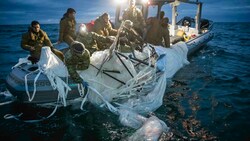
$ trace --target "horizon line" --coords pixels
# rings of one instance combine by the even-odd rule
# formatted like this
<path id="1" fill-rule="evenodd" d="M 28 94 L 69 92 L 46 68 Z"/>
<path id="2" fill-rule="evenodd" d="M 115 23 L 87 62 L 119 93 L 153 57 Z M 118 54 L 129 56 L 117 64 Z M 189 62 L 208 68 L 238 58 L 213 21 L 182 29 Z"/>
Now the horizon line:
<path id="1" fill-rule="evenodd" d="M 250 21 L 239 21 L 241 22 L 233 21 L 216 21 L 213 23 L 250 23 Z M 18 23 L 14 24 L 1 24 L 0 22 L 0 26 L 4 26 L 17 25 L 31 25 L 29 24 Z M 60 24 L 58 23 L 40 23 L 40 25 L 45 25 L 56 24 Z M 80 24 L 82 23 L 78 23 L 76 24 Z"/>

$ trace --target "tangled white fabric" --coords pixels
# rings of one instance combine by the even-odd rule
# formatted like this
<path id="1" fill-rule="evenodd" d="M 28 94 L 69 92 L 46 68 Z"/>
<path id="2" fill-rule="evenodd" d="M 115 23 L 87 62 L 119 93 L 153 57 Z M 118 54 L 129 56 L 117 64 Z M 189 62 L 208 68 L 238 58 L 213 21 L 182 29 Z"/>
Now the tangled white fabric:
<path id="1" fill-rule="evenodd" d="M 163 131 L 168 131 L 167 125 L 156 117 L 147 118 L 142 116 L 154 111 L 161 106 L 167 85 L 167 81 L 172 78 L 177 71 L 186 64 L 188 64 L 187 57 L 188 50 L 185 43 L 179 43 L 170 48 L 165 48 L 158 46 L 154 48 L 159 57 L 155 64 L 152 60 L 146 58 L 151 58 L 152 54 L 152 50 L 149 46 L 145 47 L 143 53 L 135 52 L 137 59 L 144 60 L 148 60 L 146 64 L 134 65 L 137 64 L 129 54 L 124 54 L 124 56 L 114 53 L 111 59 L 105 62 L 101 68 L 101 70 L 98 70 L 102 64 L 102 61 L 108 53 L 108 50 L 94 53 L 91 58 L 91 64 L 90 68 L 84 71 L 79 72 L 80 76 L 89 84 L 92 89 L 88 95 L 85 98 L 93 104 L 103 108 L 104 104 L 112 112 L 119 115 L 119 119 L 122 124 L 136 129 L 141 128 L 128 140 L 136 140 L 146 132 L 150 132 L 150 135 L 144 137 L 148 139 L 156 140 Z M 111 101 L 118 106 L 111 106 Z M 151 67 L 152 63 L 157 66 Z M 148 126 L 155 126 L 149 129 Z"/>
<path id="2" fill-rule="evenodd" d="M 119 120 L 123 125 L 138 129 L 128 140 L 136 140 L 140 138 L 147 140 L 157 140 L 162 132 L 167 132 L 169 129 L 165 123 L 156 117 L 147 117 L 147 114 L 154 111 L 162 105 L 163 99 L 168 82 L 181 67 L 188 63 L 187 56 L 188 49 L 185 43 L 178 43 L 170 48 L 165 48 L 158 46 L 147 45 L 142 52 L 134 51 L 135 57 L 130 53 L 120 53 L 113 50 L 112 57 L 107 60 L 105 59 L 110 54 L 110 50 L 98 51 L 91 55 L 91 64 L 87 70 L 81 71 L 77 71 L 81 77 L 88 85 L 89 90 L 83 99 L 81 106 L 83 110 L 84 103 L 87 101 L 101 108 L 105 107 L 115 114 L 119 115 Z M 59 94 L 59 98 L 63 103 L 65 107 L 66 105 L 67 92 L 71 89 L 60 77 L 68 77 L 68 72 L 66 66 L 64 66 L 60 59 L 52 53 L 49 47 L 42 48 L 41 60 L 38 62 L 39 72 L 34 82 L 34 85 L 40 74 L 43 73 L 47 76 L 53 88 L 58 90 Z M 79 86 L 79 93 L 83 94 L 82 90 L 83 86 L 81 86 L 81 90 Z M 27 93 L 31 100 L 34 97 L 35 93 L 31 96 Z M 154 57 L 154 50 L 159 57 Z"/>
<path id="3" fill-rule="evenodd" d="M 40 59 L 38 63 L 39 70 L 43 72 L 48 78 L 53 88 L 54 89 L 58 90 L 59 94 L 58 96 L 59 98 L 62 102 L 65 107 L 66 105 L 66 100 L 68 92 L 68 91 L 72 89 L 59 77 L 63 77 L 67 78 L 69 76 L 67 68 L 64 64 L 50 49 L 50 47 L 43 47 L 42 50 Z"/>
<path id="4" fill-rule="evenodd" d="M 54 90 L 58 90 L 58 99 L 62 102 L 65 107 L 66 105 L 66 100 L 68 92 L 68 91 L 72 89 L 68 86 L 68 84 L 63 81 L 60 77 L 66 77 L 66 79 L 69 75 L 67 69 L 67 68 L 61 60 L 51 51 L 50 47 L 43 47 L 41 51 L 41 54 L 39 62 L 37 63 L 38 65 L 38 70 L 33 72 L 30 73 L 25 76 L 25 82 L 26 92 L 30 101 L 32 101 L 34 99 L 36 91 L 36 82 L 39 77 L 41 73 L 44 73 L 48 78 L 50 82 L 52 87 Z M 28 90 L 27 77 L 31 74 L 36 72 L 38 71 L 38 73 L 34 81 L 34 90 L 32 96 L 30 94 Z"/>

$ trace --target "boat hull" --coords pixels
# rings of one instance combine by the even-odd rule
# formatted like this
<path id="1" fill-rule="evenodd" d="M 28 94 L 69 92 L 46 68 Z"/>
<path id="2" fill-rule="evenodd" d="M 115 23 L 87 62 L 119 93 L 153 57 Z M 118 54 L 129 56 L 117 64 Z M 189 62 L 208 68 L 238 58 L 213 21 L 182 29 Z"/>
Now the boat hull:
<path id="1" fill-rule="evenodd" d="M 58 91 L 53 89 L 47 77 L 43 74 L 40 75 L 36 83 L 36 90 L 34 98 L 32 101 L 30 101 L 27 92 L 26 94 L 25 81 L 25 75 L 29 74 L 37 68 L 37 66 L 35 65 L 22 64 L 22 65 L 13 69 L 7 77 L 6 80 L 6 86 L 8 90 L 13 96 L 17 97 L 17 101 L 18 100 L 24 103 L 37 103 L 35 104 L 45 103 L 56 102 L 58 98 Z M 69 85 L 72 90 L 68 92 L 67 100 L 74 99 L 80 97 L 78 90 L 78 85 L 74 83 L 70 80 Z M 28 75 L 27 80 L 28 87 L 27 89 L 30 94 L 30 97 L 32 97 L 34 89 L 34 80 L 37 74 L 38 73 L 33 73 L 29 75 Z M 62 78 L 65 79 L 67 78 Z"/>
<path id="2" fill-rule="evenodd" d="M 212 31 L 209 31 L 205 33 L 200 35 L 200 36 L 197 37 L 192 39 L 187 42 L 186 42 L 188 49 L 188 56 L 190 56 L 197 51 L 201 49 L 202 45 L 203 46 L 212 39 L 214 35 Z"/>
<path id="3" fill-rule="evenodd" d="M 36 75 L 37 77 L 37 72 L 31 73 L 36 70 L 37 70 L 37 65 L 33 65 L 23 64 L 13 69 L 7 77 L 6 80 L 6 84 L 7 88 L 11 93 L 12 95 L 16 96 L 18 100 L 24 103 L 34 103 L 38 104 L 56 102 L 58 98 L 58 91 L 53 89 L 46 75 L 42 74 L 39 77 L 36 83 L 36 90 L 35 95 L 33 100 L 28 100 L 30 99 L 26 91 L 25 84 L 25 76 L 30 73 L 32 74 L 28 75 L 27 80 L 28 87 L 27 89 L 30 94 L 30 98 L 33 94 L 34 88 L 34 82 Z M 201 35 L 186 42 L 188 49 L 188 56 L 192 55 L 192 54 L 198 50 L 209 41 L 213 38 L 213 33 L 210 31 L 207 32 Z M 68 84 L 69 86 L 72 90 L 68 92 L 67 100 L 75 99 L 80 97 L 80 95 L 78 91 L 78 84 L 73 83 L 70 79 Z M 67 79 L 65 78 L 61 78 L 65 80 Z"/>

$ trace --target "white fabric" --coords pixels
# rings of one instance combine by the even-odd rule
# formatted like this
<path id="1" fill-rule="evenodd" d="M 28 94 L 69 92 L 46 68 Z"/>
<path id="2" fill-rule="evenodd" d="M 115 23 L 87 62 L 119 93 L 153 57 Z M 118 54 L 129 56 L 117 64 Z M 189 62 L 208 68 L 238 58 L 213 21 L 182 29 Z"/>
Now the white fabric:
<path id="1" fill-rule="evenodd" d="M 89 84 L 92 90 L 90 92 L 87 96 L 87 100 L 93 104 L 101 107 L 105 105 L 112 112 L 119 115 L 119 119 L 122 124 L 136 129 L 140 128 L 134 135 L 129 138 L 129 140 L 135 140 L 139 139 L 146 140 L 157 140 L 163 131 L 167 131 L 167 127 L 164 122 L 155 117 L 148 118 L 141 116 L 154 111 L 162 105 L 163 99 L 167 85 L 168 80 L 172 78 L 179 69 L 188 63 L 187 56 L 188 49 L 185 43 L 179 43 L 170 48 L 165 48 L 158 46 L 154 47 L 158 56 L 161 56 L 159 60 L 155 63 L 154 60 L 148 59 L 149 66 L 142 64 L 135 68 L 132 62 L 120 56 L 133 75 L 133 77 L 130 76 L 128 72 L 119 60 L 117 56 L 113 53 L 112 58 L 104 63 L 101 70 L 113 70 L 120 71 L 120 73 L 109 73 L 113 76 L 126 83 L 125 86 L 101 72 L 96 76 L 98 69 L 91 66 L 87 70 L 79 72 L 80 76 Z M 108 54 L 108 50 L 94 53 L 91 58 L 91 64 L 99 68 Z M 153 50 L 149 47 L 145 47 L 143 53 L 135 52 L 137 58 L 141 60 L 148 58 L 152 55 L 149 51 Z M 113 102 L 116 101 L 117 108 L 113 106 L 108 102 Z M 150 67 L 151 63 L 156 64 L 155 68 Z M 156 75 L 157 70 L 163 71 L 157 74 Z M 124 55 L 129 56 L 129 53 Z M 85 97 L 84 102 L 87 101 Z"/>
<path id="2" fill-rule="evenodd" d="M 145 116 L 140 115 L 133 111 L 125 108 L 120 108 L 119 111 L 120 116 L 119 117 L 120 122 L 124 125 L 132 128 L 136 129 L 140 128 L 147 119 L 148 118 L 143 117 Z"/>
<path id="3" fill-rule="evenodd" d="M 159 56 L 161 55 L 164 56 L 163 58 L 157 61 L 157 66 L 162 70 L 168 72 L 167 78 L 172 78 L 175 73 L 181 68 L 185 65 L 189 64 L 187 57 L 188 49 L 185 43 L 184 42 L 180 42 L 172 46 L 170 47 L 172 48 L 166 48 L 158 46 L 154 48 Z"/>
<path id="4" fill-rule="evenodd" d="M 138 129 L 133 135 L 128 138 L 129 141 L 158 141 L 159 139 L 159 138 L 163 132 L 168 132 L 169 128 L 165 123 L 157 118 L 158 117 L 153 116 L 149 118 L 148 118 L 141 128 Z"/>
<path id="5" fill-rule="evenodd" d="M 51 71 L 55 76 L 62 77 L 68 77 L 69 75 L 67 69 L 67 68 L 64 64 L 50 49 L 50 47 L 43 47 L 41 51 L 41 54 L 39 62 L 37 63 L 40 69 L 49 72 L 47 71 Z"/>
<path id="6" fill-rule="evenodd" d="M 31 101 L 34 99 L 36 92 L 36 83 L 41 73 L 45 74 L 48 78 L 50 82 L 52 87 L 54 90 L 58 90 L 59 98 L 65 107 L 66 105 L 66 100 L 68 92 L 68 91 L 72 89 L 68 86 L 68 84 L 63 81 L 60 77 L 66 77 L 66 79 L 69 75 L 67 69 L 67 68 L 61 60 L 51 51 L 50 47 L 43 47 L 41 51 L 41 54 L 39 62 L 37 63 L 38 65 L 38 70 L 34 71 L 30 73 L 25 76 L 25 85 L 27 96 L 28 94 L 29 101 Z M 38 72 L 34 80 L 33 86 L 34 84 L 34 89 L 32 95 L 29 92 L 27 80 L 27 77 L 31 74 L 37 72 Z"/>
<path id="7" fill-rule="evenodd" d="M 119 115 L 120 122 L 124 125 L 137 129 L 140 128 L 134 135 L 130 137 L 130 140 L 144 139 L 147 140 L 157 140 L 163 131 L 167 131 L 168 129 L 165 123 L 155 117 L 145 118 L 147 117 L 142 116 L 154 111 L 162 105 L 163 99 L 168 82 L 181 67 L 188 63 L 187 56 L 188 49 L 185 43 L 178 43 L 170 48 L 165 48 L 158 46 L 154 47 L 158 56 L 162 56 L 157 61 L 151 58 L 152 49 L 149 46 L 145 47 L 142 53 L 135 51 L 136 57 L 141 60 L 148 58 L 150 59 L 145 60 L 149 65 L 142 64 L 138 65 L 134 60 L 127 59 L 124 57 L 120 56 L 122 63 L 113 51 L 112 55 L 109 50 L 95 52 L 90 58 L 91 64 L 88 69 L 83 71 L 77 71 L 82 79 L 89 84 L 89 89 L 88 94 L 82 99 L 81 110 L 86 101 L 89 101 L 93 104 L 100 107 L 105 107 L 115 114 Z M 63 64 L 51 51 L 49 47 L 42 48 L 41 60 L 38 63 L 39 71 L 47 75 L 53 88 L 59 90 L 59 96 L 65 107 L 66 103 L 67 93 L 70 88 L 60 77 L 67 77 L 68 75 L 67 69 Z M 120 72 L 119 73 L 105 72 L 125 83 L 125 85 L 103 73 L 104 70 Z M 116 106 L 112 106 L 111 102 L 115 102 Z M 156 65 L 156 67 L 151 68 L 151 64 Z M 125 69 L 125 65 L 132 75 Z M 80 93 L 82 94 L 82 88 L 79 88 Z M 162 72 L 157 73 L 158 69 Z M 128 56 L 131 54 L 126 54 L 124 55 Z M 98 72 L 101 67 L 100 73 Z"/>
<path id="8" fill-rule="evenodd" d="M 91 64 L 95 66 L 95 67 L 90 65 L 88 69 L 83 71 L 79 71 L 79 73 L 82 79 L 88 83 L 91 87 L 95 88 L 98 92 L 102 94 L 102 95 L 107 101 L 111 102 L 113 98 L 117 97 L 117 88 L 122 86 L 123 85 L 119 82 L 113 79 L 101 72 L 97 75 L 98 70 L 94 67 L 101 68 L 100 67 L 103 62 L 104 58 L 108 56 L 109 54 L 109 50 L 107 50 L 103 51 L 95 52 L 91 57 Z M 132 78 L 117 57 L 113 54 L 112 58 L 108 61 L 102 66 L 102 70 L 109 70 L 118 71 L 121 73 L 107 73 L 109 74 L 124 82 L 126 82 Z M 96 105 L 100 105 L 104 103 L 103 102 L 98 95 L 97 95 L 92 91 L 91 90 L 88 99 L 92 103 Z M 131 62 L 122 57 L 121 58 L 124 62 L 133 75 L 136 75 L 136 72 Z"/>
<path id="9" fill-rule="evenodd" d="M 40 71 L 44 73 L 48 78 L 53 88 L 54 89 L 58 90 L 59 97 L 64 106 L 66 106 L 66 100 L 68 92 L 68 91 L 72 89 L 59 77 L 68 77 L 69 75 L 67 69 L 67 68 L 61 60 L 51 51 L 50 47 L 43 47 L 41 53 L 40 59 L 38 63 L 37 62 Z"/>

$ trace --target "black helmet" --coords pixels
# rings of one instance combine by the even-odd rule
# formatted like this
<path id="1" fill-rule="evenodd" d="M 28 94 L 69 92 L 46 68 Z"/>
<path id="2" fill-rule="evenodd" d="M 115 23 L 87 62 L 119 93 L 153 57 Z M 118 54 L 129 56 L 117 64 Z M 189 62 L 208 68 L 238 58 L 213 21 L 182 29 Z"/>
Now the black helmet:
<path id="1" fill-rule="evenodd" d="M 80 55 L 84 54 L 85 50 L 85 47 L 83 43 L 76 41 L 75 41 L 71 43 L 71 48 L 70 49 L 74 52 L 72 53 L 78 54 L 82 54 Z"/>

